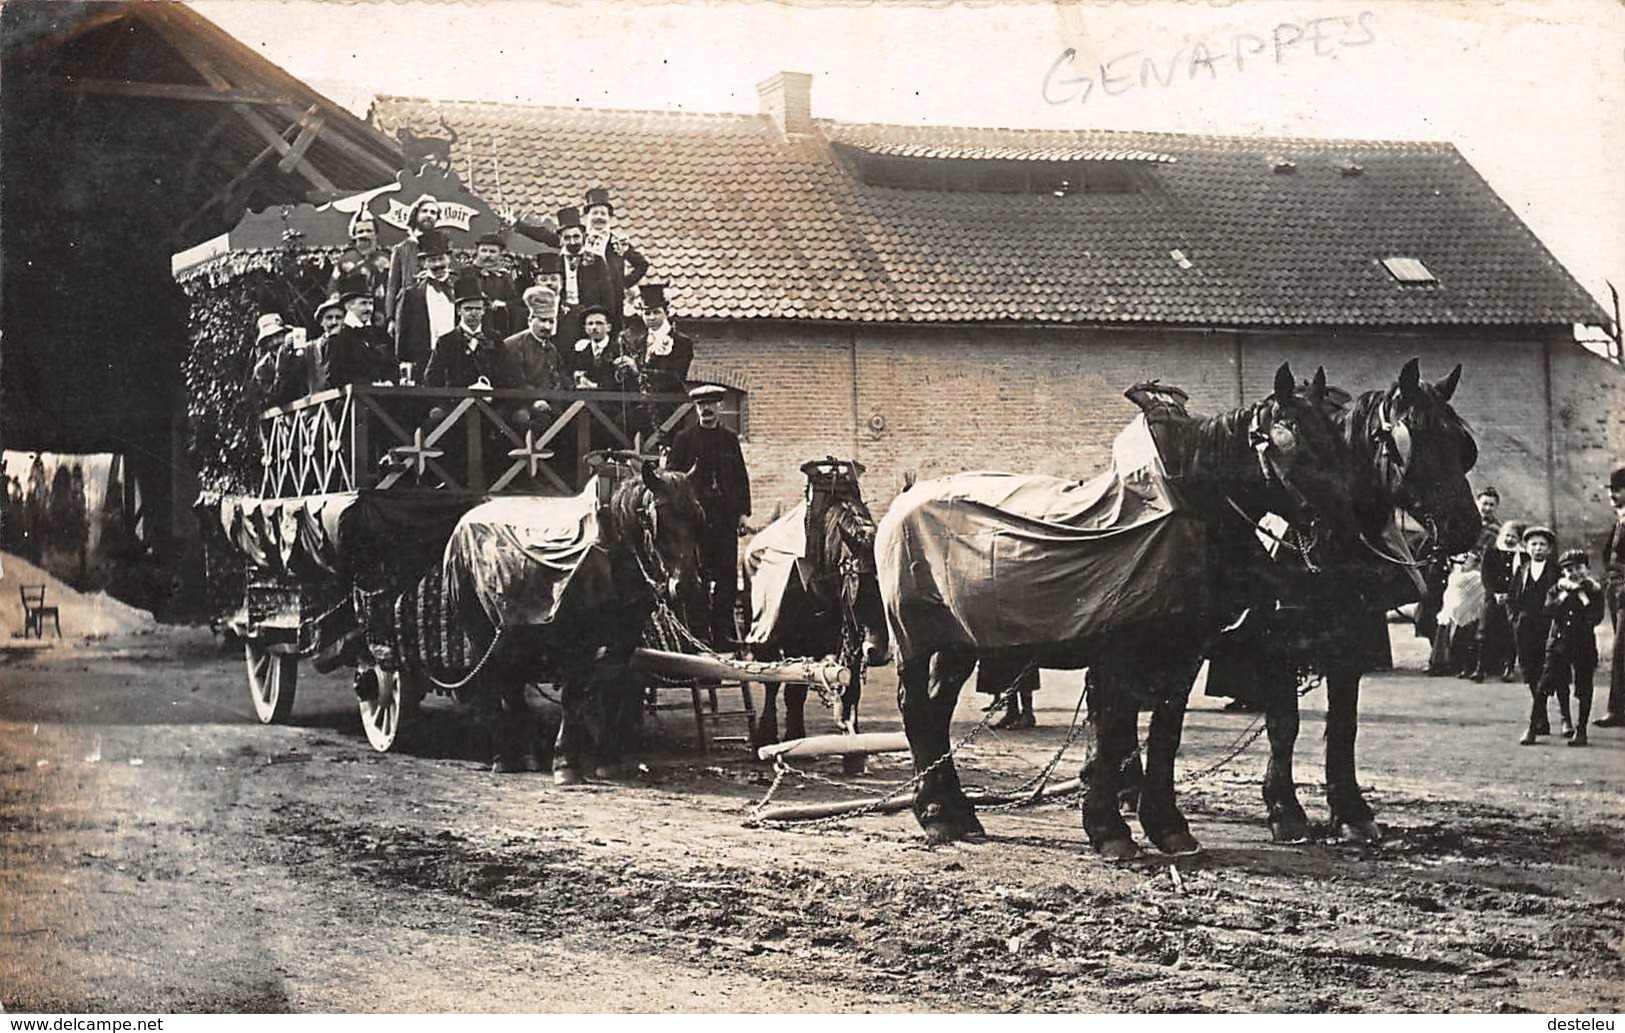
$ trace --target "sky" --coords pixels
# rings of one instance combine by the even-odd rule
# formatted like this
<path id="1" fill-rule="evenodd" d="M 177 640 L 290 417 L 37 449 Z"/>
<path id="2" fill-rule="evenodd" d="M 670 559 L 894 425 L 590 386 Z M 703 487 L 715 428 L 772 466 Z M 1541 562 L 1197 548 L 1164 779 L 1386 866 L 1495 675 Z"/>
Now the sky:
<path id="1" fill-rule="evenodd" d="M 669 3 L 635 0 L 190 0 L 192 7 L 333 99 L 363 114 L 376 94 L 547 105 L 723 112 L 757 111 L 756 83 L 780 69 L 812 73 L 813 115 L 850 121 L 1451 141 L 1608 311 L 1608 279 L 1625 291 L 1625 2 L 1604 0 L 1116 0 L 875 3 L 709 0 Z"/>

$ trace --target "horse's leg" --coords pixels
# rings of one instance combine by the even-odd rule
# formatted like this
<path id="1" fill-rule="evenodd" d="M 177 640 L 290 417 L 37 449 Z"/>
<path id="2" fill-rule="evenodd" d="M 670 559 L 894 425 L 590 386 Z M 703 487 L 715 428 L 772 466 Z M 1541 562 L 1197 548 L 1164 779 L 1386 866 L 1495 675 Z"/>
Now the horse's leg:
<path id="1" fill-rule="evenodd" d="M 1177 659 L 1152 670 L 1156 702 L 1151 715 L 1145 748 L 1145 779 L 1138 810 L 1142 831 L 1163 853 L 1173 856 L 1190 856 L 1200 852 L 1200 845 L 1190 833 L 1188 823 L 1177 805 L 1174 783 L 1175 760 L 1181 740 L 1188 700 L 1200 662 L 1200 656 L 1193 661 Z"/>
<path id="2" fill-rule="evenodd" d="M 540 759 L 535 738 L 535 715 L 526 697 L 526 683 L 522 676 L 515 675 L 512 680 L 504 684 L 501 702 L 504 718 L 511 744 L 511 753 L 521 770 L 541 771 Z"/>
<path id="3" fill-rule="evenodd" d="M 786 715 L 785 724 L 785 741 L 799 740 L 806 737 L 804 709 L 808 691 L 806 685 L 784 684 L 784 695 Z"/>
<path id="4" fill-rule="evenodd" d="M 858 708 L 862 691 L 862 673 L 860 665 L 854 664 L 851 668 L 851 681 L 840 697 L 840 724 L 845 734 L 857 734 L 859 730 L 858 725 Z M 867 755 L 860 753 L 842 755 L 843 773 L 849 775 L 863 774 L 867 769 Z"/>
<path id="5" fill-rule="evenodd" d="M 914 811 L 929 843 L 949 842 L 983 831 L 959 784 L 953 760 L 947 756 L 950 748 L 951 719 L 959 689 L 975 662 L 974 654 L 940 654 L 919 658 L 899 671 L 899 704 L 917 775 L 922 775 L 915 794 Z"/>
<path id="6" fill-rule="evenodd" d="M 753 746 L 760 747 L 780 741 L 778 718 L 778 700 L 781 684 L 773 682 L 764 682 L 763 686 L 764 694 L 763 704 L 756 723 L 756 734 Z"/>
<path id="7" fill-rule="evenodd" d="M 632 734 L 637 711 L 632 708 L 641 697 L 641 685 L 627 668 L 618 664 L 606 664 L 595 673 L 592 686 L 593 701 L 599 717 L 595 747 L 594 777 L 609 779 L 620 777 L 624 763 L 624 753 Z"/>
<path id="8" fill-rule="evenodd" d="M 1122 769 L 1129 754 L 1135 752 L 1137 709 L 1125 697 L 1122 681 L 1116 672 L 1106 672 L 1097 667 L 1091 669 L 1086 684 L 1089 740 L 1082 774 L 1085 784 L 1082 820 L 1083 827 L 1093 849 L 1114 862 L 1128 860 L 1138 855 L 1138 848 L 1118 809 L 1118 801 Z"/>
<path id="9" fill-rule="evenodd" d="M 1374 819 L 1374 813 L 1361 793 L 1356 774 L 1355 751 L 1358 717 L 1359 671 L 1349 668 L 1335 668 L 1325 673 L 1328 702 L 1326 724 L 1326 773 L 1327 795 L 1333 829 L 1351 841 L 1370 845 L 1381 841 L 1382 831 Z"/>
<path id="10" fill-rule="evenodd" d="M 1262 793 L 1273 841 L 1278 843 L 1297 844 L 1308 842 L 1312 836 L 1307 817 L 1297 796 L 1293 766 L 1295 745 L 1300 729 L 1300 717 L 1298 699 L 1290 674 L 1265 665 L 1265 675 L 1269 682 L 1265 687 L 1265 720 L 1270 752 L 1262 787 Z"/>
<path id="11" fill-rule="evenodd" d="M 574 785 L 583 782 L 580 756 L 586 716 L 589 675 L 585 672 L 561 672 L 557 685 L 560 695 L 561 709 L 560 722 L 554 745 L 552 760 L 552 772 L 555 785 Z"/>

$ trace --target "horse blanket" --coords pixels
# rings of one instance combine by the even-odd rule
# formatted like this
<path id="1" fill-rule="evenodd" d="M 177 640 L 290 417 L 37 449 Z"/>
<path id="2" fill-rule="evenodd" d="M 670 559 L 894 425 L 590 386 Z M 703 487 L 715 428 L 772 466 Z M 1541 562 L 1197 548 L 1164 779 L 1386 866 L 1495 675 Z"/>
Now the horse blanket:
<path id="1" fill-rule="evenodd" d="M 784 602 L 793 584 L 805 585 L 805 574 L 799 567 L 805 566 L 807 550 L 805 529 L 807 505 L 805 500 L 754 536 L 746 546 L 741 560 L 751 588 L 752 621 L 746 642 L 760 644 L 772 640 L 784 614 Z"/>
<path id="2" fill-rule="evenodd" d="M 551 624 L 565 606 L 587 610 L 614 596 L 609 555 L 601 545 L 596 478 L 579 495 L 563 497 L 500 497 L 472 508 L 457 522 L 445 547 L 442 569 L 448 597 L 455 603 L 469 592 L 495 628 Z"/>
<path id="3" fill-rule="evenodd" d="M 1046 476 L 988 472 L 967 473 L 919 483 L 897 498 L 878 527 L 876 546 L 879 581 L 900 663 L 949 647 L 988 651 L 1061 643 L 1089 643 L 1127 627 L 1158 618 L 1202 613 L 1206 607 L 1206 554 L 1202 526 L 1179 508 L 1144 416 L 1136 418 L 1114 441 L 1112 468 L 1084 483 Z"/>

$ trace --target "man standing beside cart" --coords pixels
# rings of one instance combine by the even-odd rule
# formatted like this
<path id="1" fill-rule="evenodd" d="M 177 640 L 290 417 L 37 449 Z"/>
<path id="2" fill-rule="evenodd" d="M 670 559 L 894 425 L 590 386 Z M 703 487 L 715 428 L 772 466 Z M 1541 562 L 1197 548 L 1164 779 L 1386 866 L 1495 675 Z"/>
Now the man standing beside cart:
<path id="1" fill-rule="evenodd" d="M 738 573 L 738 544 L 744 521 L 751 511 L 750 481 L 737 434 L 721 425 L 720 417 L 725 388 L 708 384 L 688 392 L 696 407 L 697 422 L 676 434 L 666 464 L 673 471 L 688 472 L 707 522 L 699 542 L 700 581 L 707 586 L 707 605 L 704 615 L 691 615 L 705 626 L 696 629 L 717 651 L 730 651 L 735 645 L 734 613 Z"/>

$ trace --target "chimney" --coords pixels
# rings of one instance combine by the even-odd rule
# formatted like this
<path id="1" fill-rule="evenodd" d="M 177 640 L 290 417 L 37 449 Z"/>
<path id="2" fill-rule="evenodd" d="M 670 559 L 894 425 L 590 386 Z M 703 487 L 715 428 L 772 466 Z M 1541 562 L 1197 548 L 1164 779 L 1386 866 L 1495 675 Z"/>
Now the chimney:
<path id="1" fill-rule="evenodd" d="M 810 99 L 811 74 L 798 72 L 781 71 L 760 82 L 757 86 L 762 114 L 768 115 L 784 134 L 789 135 L 813 133 L 813 124 Z"/>

